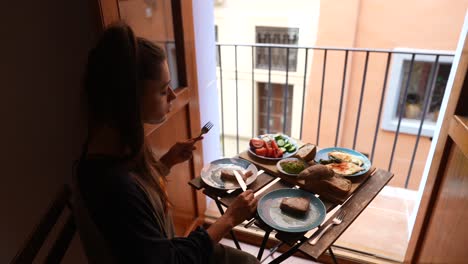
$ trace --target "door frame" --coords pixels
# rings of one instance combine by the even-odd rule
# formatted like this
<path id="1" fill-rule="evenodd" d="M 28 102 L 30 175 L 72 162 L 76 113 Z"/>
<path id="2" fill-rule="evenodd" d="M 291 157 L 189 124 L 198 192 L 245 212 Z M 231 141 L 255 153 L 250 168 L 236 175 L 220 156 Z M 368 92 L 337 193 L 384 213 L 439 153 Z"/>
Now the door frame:
<path id="1" fill-rule="evenodd" d="M 468 11 L 465 16 L 465 20 L 461 32 L 454 59 L 452 68 L 446 88 L 450 94 L 447 100 L 443 101 L 441 109 L 445 109 L 442 120 L 438 121 L 440 129 L 438 134 L 434 134 L 435 145 L 432 146 L 428 157 L 430 163 L 426 181 L 412 232 L 404 260 L 405 263 L 413 263 L 418 260 L 421 249 L 428 229 L 429 223 L 433 215 L 433 208 L 441 190 L 440 185 L 443 179 L 446 161 L 451 142 L 450 138 L 456 137 L 451 129 L 456 118 L 455 113 L 465 80 L 466 75 L 468 68 L 468 43 L 467 39 L 468 29 Z"/>

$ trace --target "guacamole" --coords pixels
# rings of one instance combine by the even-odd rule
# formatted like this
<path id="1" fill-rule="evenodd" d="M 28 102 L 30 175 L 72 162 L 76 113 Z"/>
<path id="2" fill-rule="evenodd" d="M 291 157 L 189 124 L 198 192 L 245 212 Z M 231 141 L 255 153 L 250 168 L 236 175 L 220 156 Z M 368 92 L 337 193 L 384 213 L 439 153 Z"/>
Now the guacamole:
<path id="1" fill-rule="evenodd" d="M 286 172 L 292 174 L 298 174 L 303 170 L 305 169 L 305 166 L 303 162 L 298 160 L 292 160 L 288 161 L 284 161 L 280 163 L 281 168 Z"/>

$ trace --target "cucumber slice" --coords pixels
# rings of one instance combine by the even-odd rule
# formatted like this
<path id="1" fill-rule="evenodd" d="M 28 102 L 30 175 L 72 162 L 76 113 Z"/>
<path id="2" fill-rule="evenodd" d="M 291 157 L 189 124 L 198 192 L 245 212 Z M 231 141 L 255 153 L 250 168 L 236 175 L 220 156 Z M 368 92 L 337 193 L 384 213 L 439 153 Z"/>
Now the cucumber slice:
<path id="1" fill-rule="evenodd" d="M 287 152 L 293 152 L 297 149 L 296 148 L 294 145 L 290 145 L 287 149 L 286 147 Z"/>
<path id="2" fill-rule="evenodd" d="M 274 137 L 277 142 L 279 140 L 282 139 L 284 140 L 284 137 L 280 134 L 279 134 Z"/>
<path id="3" fill-rule="evenodd" d="M 276 142 L 278 146 L 279 147 L 283 147 L 285 145 L 285 141 L 282 139 L 277 139 Z"/>
<path id="4" fill-rule="evenodd" d="M 284 153 L 288 152 L 287 151 L 286 148 L 282 147 L 280 147 L 280 150 Z"/>
<path id="5" fill-rule="evenodd" d="M 289 143 L 287 143 L 282 146 L 286 148 L 286 149 L 290 147 L 291 146 L 293 145 Z"/>

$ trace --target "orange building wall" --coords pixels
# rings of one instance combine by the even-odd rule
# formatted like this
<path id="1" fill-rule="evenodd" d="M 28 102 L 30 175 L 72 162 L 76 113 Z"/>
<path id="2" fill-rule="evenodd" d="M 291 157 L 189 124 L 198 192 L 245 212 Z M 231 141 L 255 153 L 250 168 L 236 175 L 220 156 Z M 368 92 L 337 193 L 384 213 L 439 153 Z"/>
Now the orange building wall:
<path id="1" fill-rule="evenodd" d="M 347 1 L 329 0 L 321 2 L 320 11 L 319 28 L 316 46 L 350 47 L 380 49 L 393 49 L 399 47 L 436 50 L 455 50 L 465 13 L 468 6 L 468 0 L 441 1 L 409 1 L 399 0 L 393 1 L 359 0 Z M 383 85 L 387 54 L 372 53 L 369 58 L 368 70 L 355 149 L 367 153 L 371 153 L 377 117 Z M 344 51 L 329 51 L 327 56 L 320 136 L 318 144 L 322 147 L 334 146 L 343 73 Z M 353 147 L 353 143 L 359 100 L 362 84 L 365 52 L 356 53 L 349 53 L 348 65 L 338 146 Z M 318 114 L 323 66 L 323 51 L 316 50 L 311 53 L 310 75 L 305 105 L 303 141 L 316 142 Z M 396 174 L 390 185 L 404 187 L 417 136 L 400 133 L 397 144 L 391 171 Z M 376 167 L 388 169 L 395 133 L 378 128 L 378 138 L 373 163 Z M 428 137 L 421 137 L 409 183 L 409 188 L 414 189 L 418 188 L 431 142 Z"/>

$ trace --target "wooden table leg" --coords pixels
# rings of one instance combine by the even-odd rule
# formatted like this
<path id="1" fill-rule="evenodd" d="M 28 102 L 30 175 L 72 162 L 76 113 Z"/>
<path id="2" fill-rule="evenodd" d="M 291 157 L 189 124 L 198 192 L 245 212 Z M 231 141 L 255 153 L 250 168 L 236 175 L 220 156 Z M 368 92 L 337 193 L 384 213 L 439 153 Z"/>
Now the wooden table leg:
<path id="1" fill-rule="evenodd" d="M 241 250 L 241 248 L 236 236 L 235 235 L 232 229 L 230 232 L 230 234 L 235 244 L 237 249 Z M 222 216 L 224 213 L 224 211 L 221 204 L 218 200 L 215 200 L 217 206 Z"/>

